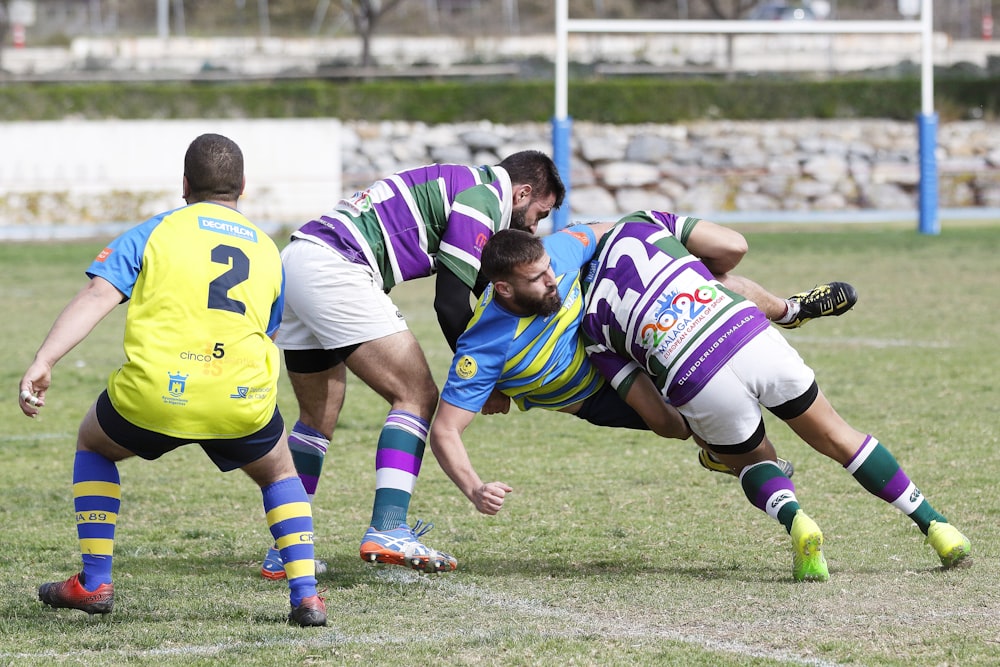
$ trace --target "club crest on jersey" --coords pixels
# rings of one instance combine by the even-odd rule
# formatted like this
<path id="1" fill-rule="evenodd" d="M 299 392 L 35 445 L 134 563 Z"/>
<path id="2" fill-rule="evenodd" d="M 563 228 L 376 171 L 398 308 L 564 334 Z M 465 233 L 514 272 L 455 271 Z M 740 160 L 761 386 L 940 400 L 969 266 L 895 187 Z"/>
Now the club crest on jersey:
<path id="1" fill-rule="evenodd" d="M 463 355 L 456 364 L 455 370 L 457 375 L 461 378 L 467 380 L 475 376 L 478 370 L 478 366 L 475 360 L 470 355 Z"/>
<path id="2" fill-rule="evenodd" d="M 347 199 L 341 201 L 337 206 L 344 206 L 350 209 L 356 214 L 361 214 L 372 210 L 372 199 L 370 189 L 369 190 L 357 191 Z"/>
<path id="3" fill-rule="evenodd" d="M 178 398 L 184 394 L 186 387 L 186 380 L 190 375 L 182 375 L 179 370 L 177 373 L 172 373 L 168 372 L 169 380 L 167 392 L 173 397 Z"/>

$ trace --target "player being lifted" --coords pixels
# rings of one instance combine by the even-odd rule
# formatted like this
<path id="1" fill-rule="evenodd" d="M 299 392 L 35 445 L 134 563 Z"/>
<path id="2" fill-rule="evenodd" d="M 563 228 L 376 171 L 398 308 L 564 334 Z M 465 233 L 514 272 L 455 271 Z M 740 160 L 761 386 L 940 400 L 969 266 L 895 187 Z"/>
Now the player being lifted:
<path id="1" fill-rule="evenodd" d="M 826 581 L 829 577 L 819 528 L 799 507 L 793 484 L 776 464 L 774 451 L 764 433 L 759 405 L 766 405 L 814 448 L 841 463 L 869 491 L 906 513 L 922 531 L 946 568 L 962 562 L 970 552 L 969 541 L 926 501 L 885 447 L 872 436 L 853 430 L 833 410 L 815 385 L 813 374 L 768 323 L 764 313 L 716 280 L 718 256 L 701 262 L 684 248 L 707 222 L 655 212 L 629 215 L 611 231 L 595 254 L 593 230 L 584 228 L 565 234 L 562 246 L 577 243 L 576 257 L 586 263 L 592 257 L 585 284 L 593 287 L 584 301 L 583 329 L 592 341 L 586 350 L 595 366 L 624 399 L 651 424 L 658 418 L 665 398 L 675 404 L 696 435 L 737 472 L 749 501 L 785 525 L 793 540 L 793 575 L 796 580 Z M 496 235 L 484 251 L 483 266 L 491 266 L 495 292 L 522 314 L 522 330 L 559 321 L 564 310 L 581 312 L 579 291 L 569 290 L 562 298 L 564 277 L 574 269 L 570 250 L 512 231 Z M 454 433 L 463 423 L 462 409 L 449 405 L 447 384 L 431 438 L 435 453 L 444 442 L 443 467 L 482 512 L 496 513 L 510 487 L 501 482 L 481 483 Z M 471 364 L 458 360 L 452 373 L 470 375 Z M 648 396 L 651 381 L 660 400 L 635 401 L 635 395 Z"/>
<path id="2" fill-rule="evenodd" d="M 611 227 L 612 223 L 573 226 L 522 249 L 520 235 L 501 233 L 484 250 L 482 272 L 493 282 L 477 305 L 473 320 L 459 341 L 431 432 L 431 446 L 441 466 L 479 511 L 492 515 L 499 511 L 511 487 L 502 482 L 484 483 L 474 469 L 461 436 L 489 400 L 494 387 L 523 409 L 540 408 L 570 413 L 595 425 L 651 430 L 664 437 L 685 437 L 691 434 L 679 413 L 666 403 L 649 378 L 640 377 L 620 396 L 589 362 L 578 331 L 584 308 L 579 279 L 580 267 L 592 257 L 595 247 L 594 239 Z M 736 231 L 702 220 L 684 239 L 685 246 L 708 262 L 719 280 L 754 298 L 776 318 L 782 314 L 786 302 L 770 295 L 754 283 L 731 273 L 747 250 L 746 240 Z M 856 292 L 847 283 L 832 283 L 794 297 L 803 308 L 794 316 L 796 327 L 815 317 L 843 314 L 855 304 Z M 701 464 L 732 474 L 732 470 L 717 460 L 700 457 Z M 776 458 L 786 476 L 791 476 L 791 464 Z"/>

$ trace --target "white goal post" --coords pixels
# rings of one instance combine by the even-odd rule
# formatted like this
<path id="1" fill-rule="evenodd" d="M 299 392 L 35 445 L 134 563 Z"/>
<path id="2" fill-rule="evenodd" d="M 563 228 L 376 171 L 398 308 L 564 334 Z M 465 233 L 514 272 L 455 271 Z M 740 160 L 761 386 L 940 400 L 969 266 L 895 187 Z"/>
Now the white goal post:
<path id="1" fill-rule="evenodd" d="M 593 33 L 750 34 L 784 33 L 795 34 L 921 34 L 921 108 L 918 117 L 919 157 L 920 176 L 919 185 L 919 233 L 936 234 L 940 232 L 938 217 L 938 182 L 935 152 L 937 129 L 937 118 L 933 102 L 933 56 L 932 47 L 933 29 L 932 0 L 920 0 L 920 20 L 843 21 L 837 20 L 799 22 L 732 20 L 592 20 L 570 19 L 568 15 L 568 0 L 556 0 L 556 26 L 555 112 L 552 122 L 553 156 L 567 189 L 566 203 L 554 213 L 554 229 L 560 229 L 569 223 L 570 167 L 572 119 L 568 114 L 568 34 L 573 33 Z"/>

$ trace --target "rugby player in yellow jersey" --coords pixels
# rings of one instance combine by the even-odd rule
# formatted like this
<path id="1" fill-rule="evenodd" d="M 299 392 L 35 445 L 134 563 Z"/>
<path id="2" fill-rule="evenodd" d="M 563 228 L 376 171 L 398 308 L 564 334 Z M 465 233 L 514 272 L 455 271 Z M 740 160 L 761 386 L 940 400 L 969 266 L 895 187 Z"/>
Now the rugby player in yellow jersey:
<path id="1" fill-rule="evenodd" d="M 128 302 L 124 338 L 125 363 L 110 375 L 108 385 L 88 411 L 79 429 L 73 472 L 73 495 L 83 570 L 64 581 L 41 584 L 38 598 L 50 607 L 79 609 L 90 614 L 108 614 L 113 608 L 112 557 L 121 493 L 117 462 L 135 455 L 151 461 L 178 447 L 196 442 L 222 472 L 240 468 L 260 486 L 267 522 L 285 563 L 290 591 L 289 621 L 305 627 L 326 625 L 326 610 L 316 588 L 311 508 L 293 463 L 282 418 L 275 402 L 280 357 L 272 338 L 280 322 L 284 297 L 284 279 L 279 253 L 273 241 L 235 208 L 245 185 L 243 154 L 234 141 L 217 134 L 203 134 L 190 143 L 184 158 L 183 197 L 187 205 L 153 217 L 121 235 L 99 253 L 87 272 L 90 279 L 57 318 L 20 383 L 20 408 L 33 418 L 45 404 L 54 366 L 121 302 Z"/>

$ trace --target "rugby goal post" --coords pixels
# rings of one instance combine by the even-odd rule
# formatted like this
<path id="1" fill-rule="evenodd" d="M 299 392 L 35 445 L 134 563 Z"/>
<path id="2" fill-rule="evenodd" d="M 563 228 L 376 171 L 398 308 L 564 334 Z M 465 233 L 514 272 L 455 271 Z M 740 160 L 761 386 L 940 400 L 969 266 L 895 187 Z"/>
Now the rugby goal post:
<path id="1" fill-rule="evenodd" d="M 919 211 L 918 232 L 925 234 L 938 234 L 940 230 L 938 216 L 938 178 L 935 152 L 938 120 L 933 103 L 933 54 L 932 49 L 933 29 L 932 0 L 920 0 L 920 20 L 842 21 L 838 20 L 822 21 L 678 20 L 600 20 L 570 19 L 568 15 L 568 0 L 556 0 L 556 37 L 555 112 L 552 121 L 553 157 L 567 188 L 565 204 L 554 212 L 553 227 L 558 230 L 568 224 L 570 211 L 570 170 L 572 119 L 568 114 L 568 34 L 573 33 L 605 33 L 746 34 L 790 33 L 797 34 L 921 34 L 921 109 L 918 115 L 919 185 Z"/>

